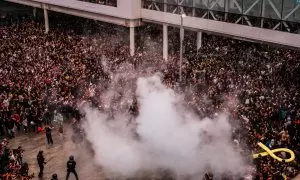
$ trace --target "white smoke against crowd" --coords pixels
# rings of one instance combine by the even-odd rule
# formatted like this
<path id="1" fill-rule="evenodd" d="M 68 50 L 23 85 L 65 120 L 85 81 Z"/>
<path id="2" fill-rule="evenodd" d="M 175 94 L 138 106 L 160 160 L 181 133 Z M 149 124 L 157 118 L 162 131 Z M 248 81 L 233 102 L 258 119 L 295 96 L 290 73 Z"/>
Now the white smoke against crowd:
<path id="1" fill-rule="evenodd" d="M 111 80 L 108 86 L 101 95 L 100 99 L 105 106 L 100 108 L 96 108 L 86 104 L 82 108 L 85 118 L 83 125 L 87 136 L 87 140 L 91 142 L 95 155 L 94 159 L 95 163 L 103 168 L 105 172 L 111 175 L 121 177 L 133 177 L 142 172 L 156 172 L 161 169 L 171 171 L 178 180 L 181 177 L 194 177 L 199 180 L 208 171 L 217 175 L 229 174 L 233 177 L 237 177 L 245 173 L 247 166 L 244 159 L 240 154 L 236 146 L 232 143 L 231 136 L 232 129 L 228 121 L 228 116 L 225 111 L 212 119 L 208 118 L 200 119 L 193 111 L 186 107 L 182 95 L 178 94 L 171 89 L 166 87 L 162 82 L 162 74 L 149 71 L 138 74 L 130 64 L 120 65 L 119 70 L 112 73 L 106 67 L 107 73 L 111 74 Z M 137 98 L 139 112 L 136 118 L 128 112 L 128 107 L 132 102 L 133 95 Z M 108 66 L 106 62 L 103 66 Z"/>

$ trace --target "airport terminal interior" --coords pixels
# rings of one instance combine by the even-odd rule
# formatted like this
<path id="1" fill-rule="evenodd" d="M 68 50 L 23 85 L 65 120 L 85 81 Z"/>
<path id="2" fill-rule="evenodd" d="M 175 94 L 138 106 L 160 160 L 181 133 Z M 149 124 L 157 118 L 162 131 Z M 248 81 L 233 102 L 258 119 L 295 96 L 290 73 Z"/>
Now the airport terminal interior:
<path id="1" fill-rule="evenodd" d="M 0 6 L 0 180 L 27 180 L 31 179 L 50 180 L 73 179 L 98 180 L 300 180 L 300 0 L 1 0 Z"/>

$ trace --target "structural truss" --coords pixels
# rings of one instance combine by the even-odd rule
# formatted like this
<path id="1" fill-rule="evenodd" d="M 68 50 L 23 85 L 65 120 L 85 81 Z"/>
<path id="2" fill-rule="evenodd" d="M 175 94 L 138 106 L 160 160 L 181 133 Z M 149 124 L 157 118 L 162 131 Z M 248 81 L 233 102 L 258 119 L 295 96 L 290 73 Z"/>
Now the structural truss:
<path id="1" fill-rule="evenodd" d="M 143 7 L 144 8 L 153 10 L 179 14 L 184 13 L 189 16 L 209 19 L 251 26 L 295 33 L 300 33 L 300 0 L 144 0 Z"/>

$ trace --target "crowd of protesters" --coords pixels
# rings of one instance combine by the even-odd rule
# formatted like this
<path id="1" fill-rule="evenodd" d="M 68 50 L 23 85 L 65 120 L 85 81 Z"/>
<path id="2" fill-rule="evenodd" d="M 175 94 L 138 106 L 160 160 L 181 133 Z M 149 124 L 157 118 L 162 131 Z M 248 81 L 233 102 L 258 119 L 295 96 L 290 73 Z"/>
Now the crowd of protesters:
<path id="1" fill-rule="evenodd" d="M 253 154 L 261 151 L 256 142 L 262 142 L 271 149 L 285 147 L 294 151 L 296 155 L 296 160 L 290 163 L 281 163 L 269 157 L 260 158 L 255 160 L 256 168 L 255 179 L 275 179 L 285 177 L 289 178 L 294 177 L 299 173 L 300 130 L 300 52 L 285 48 L 275 47 L 208 35 L 203 38 L 203 47 L 196 53 L 189 45 L 194 44 L 192 35 L 187 34 L 185 41 L 185 61 L 183 66 L 184 86 L 194 90 L 186 98 L 188 103 L 201 117 L 210 116 L 225 109 L 229 111 L 233 120 L 240 124 L 234 130 L 233 139 L 237 146 L 250 146 Z M 52 123 L 58 112 L 63 113 L 68 120 L 79 102 L 88 99 L 92 101 L 97 101 L 97 84 L 103 79 L 109 79 L 101 62 L 103 58 L 107 59 L 117 66 L 119 62 L 127 61 L 136 64 L 147 59 L 158 59 L 163 62 L 160 53 L 149 51 L 140 46 L 134 57 L 130 57 L 128 46 L 121 39 L 119 34 L 108 25 L 101 25 L 103 34 L 92 35 L 89 29 L 84 35 L 80 29 L 74 26 L 74 21 L 56 21 L 49 33 L 45 34 L 43 24 L 39 21 L 25 19 L 15 22 L 3 24 L 0 28 L 0 128 L 1 137 L 13 138 L 16 132 L 38 132 L 39 128 Z M 176 87 L 178 80 L 177 52 L 179 47 L 170 47 L 174 54 L 170 56 L 167 65 L 164 69 L 164 81 L 168 87 Z M 5 168 L 10 167 L 10 157 L 15 153 L 1 145 L 1 173 L 5 172 Z M 179 45 L 178 37 L 171 34 L 170 39 L 175 45 Z M 12 162 L 16 166 L 22 167 L 22 162 L 17 158 Z M 149 28 L 150 36 L 154 36 L 159 30 Z M 288 154 L 283 153 L 277 156 L 288 158 Z M 81 115 L 76 115 L 74 119 L 79 119 Z M 114 37 L 105 38 L 109 34 Z M 9 168 L 10 172 L 15 168 Z"/>
<path id="2" fill-rule="evenodd" d="M 281 147 L 285 147 L 293 150 L 296 154 L 297 160 L 291 163 L 281 163 L 275 160 L 270 157 L 257 159 L 257 171 L 256 178 L 261 179 L 265 179 L 282 177 L 282 173 L 289 177 L 293 177 L 299 172 L 300 128 L 300 96 L 299 85 L 300 69 L 299 52 L 283 48 L 272 48 L 263 45 L 238 41 L 229 39 L 219 40 L 213 36 L 206 40 L 205 44 L 198 53 L 200 57 L 194 62 L 195 57 L 190 57 L 191 60 L 187 66 L 185 72 L 192 72 L 187 79 L 194 87 L 208 95 L 208 99 L 212 101 L 208 109 L 206 104 L 201 104 L 201 99 L 191 101 L 197 108 L 200 113 L 206 116 L 222 110 L 225 104 L 231 113 L 233 119 L 237 119 L 241 126 L 235 130 L 233 138 L 237 144 L 244 140 L 244 137 L 248 137 L 245 142 L 247 147 L 251 147 L 252 153 L 261 151 L 256 142 L 262 142 L 271 149 L 275 149 Z M 232 109 L 230 103 L 226 104 L 234 95 L 239 100 Z M 283 153 L 278 156 L 289 158 L 288 154 Z M 192 96 L 200 98 L 202 96 Z"/>
<path id="3" fill-rule="evenodd" d="M 1 179 L 14 178 L 21 179 L 21 177 L 28 178 L 30 178 L 34 176 L 33 174 L 29 174 L 29 168 L 27 163 L 23 161 L 23 153 L 24 151 L 20 145 L 17 149 L 12 149 L 8 148 L 9 142 L 5 137 L 0 145 L 0 155 L 1 159 L 0 164 L 0 169 Z"/>

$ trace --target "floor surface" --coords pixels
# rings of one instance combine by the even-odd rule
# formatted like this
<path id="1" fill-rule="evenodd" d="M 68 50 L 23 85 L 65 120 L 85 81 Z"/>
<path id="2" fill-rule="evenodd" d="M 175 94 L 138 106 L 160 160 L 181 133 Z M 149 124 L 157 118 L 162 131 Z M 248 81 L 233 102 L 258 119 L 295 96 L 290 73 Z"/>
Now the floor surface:
<path id="1" fill-rule="evenodd" d="M 36 174 L 34 179 L 50 180 L 53 173 L 57 174 L 59 180 L 66 178 L 66 163 L 70 155 L 74 156 L 77 163 L 76 169 L 80 179 L 89 180 L 102 180 L 104 176 L 101 172 L 100 168 L 95 166 L 92 161 L 92 159 L 83 146 L 78 145 L 74 144 L 67 137 L 64 142 L 59 136 L 57 130 L 54 129 L 52 134 L 54 143 L 53 145 L 48 145 L 46 139 L 46 135 L 33 133 L 18 135 L 13 139 L 9 140 L 9 147 L 12 149 L 16 149 L 20 144 L 25 151 L 23 155 L 23 160 L 29 164 L 30 175 L 32 173 Z M 44 151 L 44 156 L 46 160 L 47 164 L 45 166 L 43 178 L 39 178 L 37 177 L 39 170 L 36 158 L 37 155 L 40 150 Z M 75 179 L 75 176 L 71 174 L 69 179 L 71 180 Z"/>

